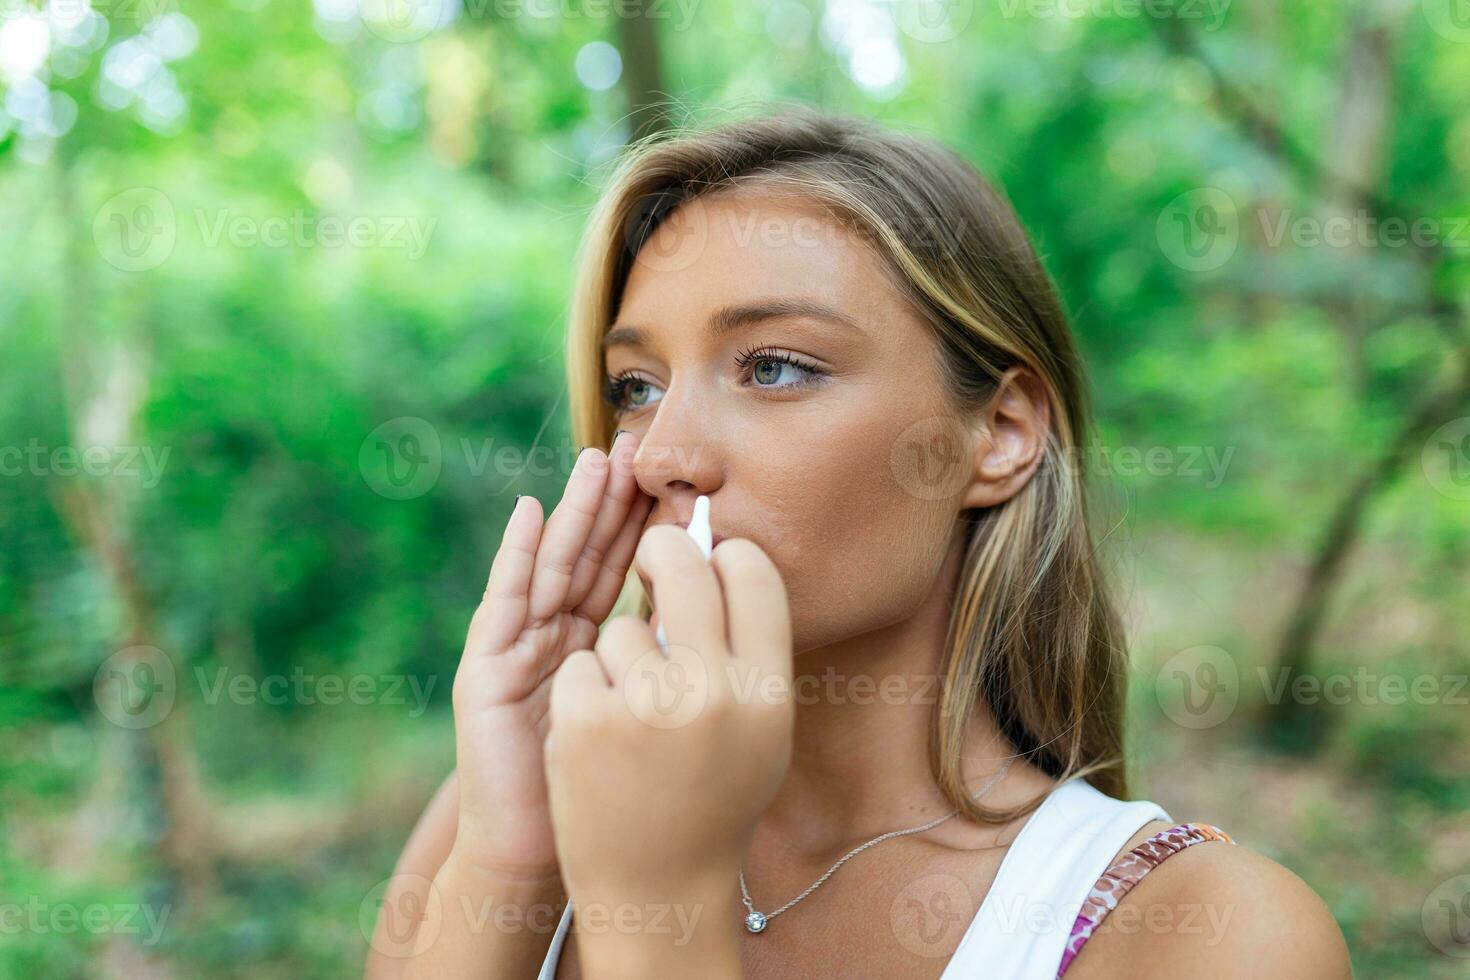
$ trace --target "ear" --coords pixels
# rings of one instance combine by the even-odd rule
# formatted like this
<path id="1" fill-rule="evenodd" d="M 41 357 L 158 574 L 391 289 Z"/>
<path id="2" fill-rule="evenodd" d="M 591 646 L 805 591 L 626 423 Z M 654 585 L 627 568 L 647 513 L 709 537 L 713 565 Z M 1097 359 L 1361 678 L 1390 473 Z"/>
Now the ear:
<path id="1" fill-rule="evenodd" d="M 1043 458 L 1050 429 L 1050 405 L 1045 386 L 1037 374 L 1022 365 L 1006 370 L 989 402 L 974 417 L 976 437 L 971 478 L 964 490 L 962 509 L 991 507 L 1009 500 L 1027 484 Z"/>

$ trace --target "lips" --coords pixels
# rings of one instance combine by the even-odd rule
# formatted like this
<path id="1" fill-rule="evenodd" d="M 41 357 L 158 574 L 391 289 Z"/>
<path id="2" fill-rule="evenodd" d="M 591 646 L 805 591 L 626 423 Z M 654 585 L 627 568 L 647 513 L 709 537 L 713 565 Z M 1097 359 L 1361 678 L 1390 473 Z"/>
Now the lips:
<path id="1" fill-rule="evenodd" d="M 720 534 L 712 532 L 712 539 L 711 548 L 717 546 L 726 537 Z M 687 531 L 689 522 L 687 521 L 679 521 L 673 523 L 677 526 Z"/>

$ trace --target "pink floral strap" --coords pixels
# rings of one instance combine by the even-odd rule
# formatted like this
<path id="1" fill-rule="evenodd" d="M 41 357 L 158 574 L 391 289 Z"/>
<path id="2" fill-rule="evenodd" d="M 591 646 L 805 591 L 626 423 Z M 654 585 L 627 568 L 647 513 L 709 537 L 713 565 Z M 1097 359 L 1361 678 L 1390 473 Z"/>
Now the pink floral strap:
<path id="1" fill-rule="evenodd" d="M 1093 886 L 1075 921 L 1057 973 L 1058 979 L 1063 975 L 1085 943 L 1105 917 L 1146 874 L 1172 855 L 1192 845 L 1214 840 L 1235 843 L 1226 833 L 1213 825 L 1201 823 L 1181 823 L 1154 835 L 1114 861 Z"/>

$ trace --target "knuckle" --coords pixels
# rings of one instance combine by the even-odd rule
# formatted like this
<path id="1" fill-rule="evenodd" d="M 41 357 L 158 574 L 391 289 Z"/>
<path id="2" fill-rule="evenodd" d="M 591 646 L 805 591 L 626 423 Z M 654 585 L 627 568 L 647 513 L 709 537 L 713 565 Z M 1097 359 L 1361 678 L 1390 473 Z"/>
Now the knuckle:
<path id="1" fill-rule="evenodd" d="M 569 561 L 558 558 L 546 558 L 544 567 L 546 571 L 559 577 L 570 577 L 573 573 L 575 569 L 575 560 Z"/>
<path id="2" fill-rule="evenodd" d="M 595 542 L 589 541 L 584 547 L 583 553 L 581 557 L 583 561 L 589 562 L 596 566 L 600 566 L 604 564 L 608 553 L 608 549 Z"/>

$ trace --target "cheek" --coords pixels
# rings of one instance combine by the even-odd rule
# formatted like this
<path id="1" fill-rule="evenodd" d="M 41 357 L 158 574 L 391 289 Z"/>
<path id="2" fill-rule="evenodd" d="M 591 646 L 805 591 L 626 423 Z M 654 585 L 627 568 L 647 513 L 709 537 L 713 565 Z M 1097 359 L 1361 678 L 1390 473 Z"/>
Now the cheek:
<path id="1" fill-rule="evenodd" d="M 953 527 L 954 512 L 949 500 L 926 500 L 906 490 L 891 470 L 889 449 L 896 435 L 880 425 L 866 428 L 847 428 L 810 441 L 789 459 L 778 453 L 749 457 L 760 469 L 743 477 L 758 502 L 760 517 L 752 532 L 780 570 L 790 598 L 797 651 L 812 649 L 910 617 L 933 590 Z"/>

